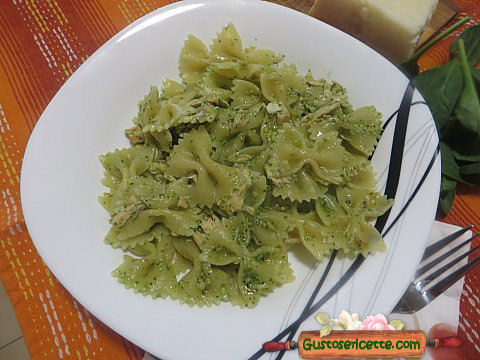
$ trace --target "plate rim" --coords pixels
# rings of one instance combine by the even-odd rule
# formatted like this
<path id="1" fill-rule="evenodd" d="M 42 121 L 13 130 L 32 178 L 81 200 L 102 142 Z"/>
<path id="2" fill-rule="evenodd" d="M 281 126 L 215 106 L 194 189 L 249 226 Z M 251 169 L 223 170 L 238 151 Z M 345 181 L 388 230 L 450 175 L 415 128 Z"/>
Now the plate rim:
<path id="1" fill-rule="evenodd" d="M 25 175 L 28 171 L 30 164 L 30 159 L 31 147 L 45 123 L 44 116 L 52 105 L 61 97 L 64 91 L 72 86 L 83 73 L 95 60 L 100 54 L 106 51 L 113 46 L 126 34 L 131 30 L 139 25 L 160 14 L 165 13 L 174 9 L 187 7 L 196 4 L 207 4 L 215 2 L 224 2 L 221 0 L 212 0 L 207 2 L 196 0 L 187 0 L 166 5 L 143 16 L 121 30 L 101 46 L 83 63 L 79 67 L 64 83 L 52 98 L 40 117 L 29 138 L 25 149 L 20 178 L 20 197 L 26 226 L 30 235 L 29 225 L 36 216 L 28 211 L 28 206 L 24 209 L 24 199 L 28 198 L 27 189 L 25 183 Z M 70 294 L 96 317 L 110 328 L 122 336 L 130 340 L 132 337 L 126 332 L 110 323 L 104 322 L 102 314 L 98 314 L 95 310 L 83 304 L 88 304 L 86 297 L 76 291 L 62 276 L 62 271 L 49 261 L 49 257 L 46 255 L 47 247 L 41 245 L 42 241 L 35 240 L 31 234 L 31 239 L 41 258 L 59 281 L 67 290 Z M 262 3 L 259 6 L 280 8 L 287 13 L 294 13 L 298 15 L 304 16 L 306 21 L 317 22 L 319 21 L 295 10 L 281 6 L 277 4 L 260 1 L 248 0 L 235 0 L 235 2 L 244 3 Z M 350 38 L 360 46 L 374 52 L 386 62 L 396 69 L 400 74 L 406 78 L 398 69 L 374 50 L 347 34 L 342 32 L 346 36 Z M 435 180 L 439 194 L 440 188 L 440 183 L 441 169 L 439 156 L 434 166 L 437 170 Z M 337 32 L 341 31 L 327 24 L 323 23 L 326 28 Z M 434 225 L 435 213 L 433 211 L 430 228 Z M 136 344 L 142 343 L 137 338 L 133 340 Z M 142 348 L 146 349 L 150 347 L 144 344 Z M 411 271 L 413 276 L 415 269 Z M 427 237 L 424 242 L 426 243 Z"/>

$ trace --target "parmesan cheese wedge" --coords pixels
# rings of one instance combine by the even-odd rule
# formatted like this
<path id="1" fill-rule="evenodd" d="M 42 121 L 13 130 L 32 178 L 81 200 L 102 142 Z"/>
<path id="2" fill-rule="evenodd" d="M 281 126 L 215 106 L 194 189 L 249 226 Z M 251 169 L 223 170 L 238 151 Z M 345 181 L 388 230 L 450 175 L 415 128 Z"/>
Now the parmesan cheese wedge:
<path id="1" fill-rule="evenodd" d="M 438 0 L 316 0 L 310 11 L 310 15 L 328 23 L 337 28 L 354 36 L 379 52 L 394 63 L 400 63 L 408 59 L 413 53 L 419 38 L 429 22 L 438 4 Z"/>

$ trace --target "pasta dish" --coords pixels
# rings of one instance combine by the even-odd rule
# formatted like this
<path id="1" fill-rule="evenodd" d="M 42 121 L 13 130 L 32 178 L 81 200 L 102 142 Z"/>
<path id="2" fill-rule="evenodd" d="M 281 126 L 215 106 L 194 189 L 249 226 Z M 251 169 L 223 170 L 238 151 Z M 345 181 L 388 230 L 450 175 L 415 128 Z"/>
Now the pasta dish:
<path id="1" fill-rule="evenodd" d="M 111 228 L 105 238 L 106 244 L 125 250 L 124 262 L 112 272 L 119 282 L 139 293 L 156 297 L 177 299 L 189 305 L 208 306 L 225 301 L 243 307 L 254 307 L 261 298 L 294 278 L 288 259 L 289 246 L 296 243 L 303 245 L 316 259 L 321 260 L 335 249 L 349 255 L 374 253 L 386 249 L 382 237 L 370 223 L 391 206 L 391 201 L 377 191 L 375 173 L 369 161 L 381 133 L 381 114 L 372 106 L 353 109 L 342 86 L 335 82 L 315 79 L 311 73 L 300 75 L 294 65 L 282 63 L 283 57 L 269 50 L 243 46 L 234 24 L 229 24 L 217 35 L 209 49 L 199 38 L 189 35 L 180 53 L 179 66 L 182 82 L 165 79 L 160 90 L 155 85 L 140 103 L 138 113 L 133 120 L 134 126 L 126 131 L 132 147 L 114 150 L 100 157 L 105 170 L 103 184 L 109 188 L 99 199 L 110 215 Z"/>

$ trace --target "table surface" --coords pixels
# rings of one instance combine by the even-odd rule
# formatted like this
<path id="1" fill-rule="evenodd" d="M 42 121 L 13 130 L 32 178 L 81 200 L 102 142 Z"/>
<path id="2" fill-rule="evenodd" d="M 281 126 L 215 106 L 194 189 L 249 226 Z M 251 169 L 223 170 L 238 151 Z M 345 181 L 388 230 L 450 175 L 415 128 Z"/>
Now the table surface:
<path id="1" fill-rule="evenodd" d="M 91 315 L 68 293 L 49 271 L 37 253 L 26 228 L 21 208 L 19 186 L 23 154 L 30 134 L 45 107 L 66 80 L 91 54 L 111 37 L 134 20 L 173 1 L 158 0 L 5 0 L 0 2 L 0 191 L 1 195 L 0 214 L 0 278 L 12 303 L 32 359 L 49 359 L 64 358 L 87 359 L 97 358 L 112 359 L 143 359 L 144 352 L 111 330 Z M 480 359 L 480 267 L 466 277 L 460 305 L 459 334 L 464 341 L 458 353 L 460 359 Z M 473 224 L 480 229 L 480 193 L 478 189 L 460 187 L 451 213 L 443 221 L 461 226 Z M 425 54 L 419 61 L 422 71 L 449 61 L 448 49 L 455 37 L 450 36 Z M 461 11 L 456 19 L 469 15 L 478 23 L 480 18 L 480 2 L 476 0 L 454 0 Z M 313 0 L 276 1 L 306 12 Z"/>

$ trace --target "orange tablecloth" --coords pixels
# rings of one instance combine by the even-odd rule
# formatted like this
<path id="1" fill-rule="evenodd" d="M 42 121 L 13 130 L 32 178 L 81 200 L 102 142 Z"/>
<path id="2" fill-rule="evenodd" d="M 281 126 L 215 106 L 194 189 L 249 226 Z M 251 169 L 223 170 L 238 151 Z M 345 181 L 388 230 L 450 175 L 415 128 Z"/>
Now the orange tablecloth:
<path id="1" fill-rule="evenodd" d="M 99 47 L 114 34 L 139 17 L 172 1 L 157 0 L 1 0 L 0 5 L 0 191 L 1 195 L 0 214 L 0 277 L 14 306 L 28 348 L 33 359 L 73 358 L 78 359 L 141 359 L 144 352 L 112 331 L 92 316 L 72 298 L 50 272 L 37 253 L 27 232 L 20 204 L 19 181 L 23 155 L 30 134 L 45 107 L 69 76 Z M 480 358 L 480 269 L 467 277 L 461 302 L 460 333 L 464 341 L 459 356 L 463 359 Z M 462 188 L 450 216 L 445 221 L 463 226 L 472 223 L 480 229 L 480 191 Z M 453 36 L 425 55 L 422 60 L 422 67 L 431 67 L 448 60 L 448 48 Z M 480 2 L 476 0 L 455 0 L 463 11 L 478 20 L 480 11 Z"/>

